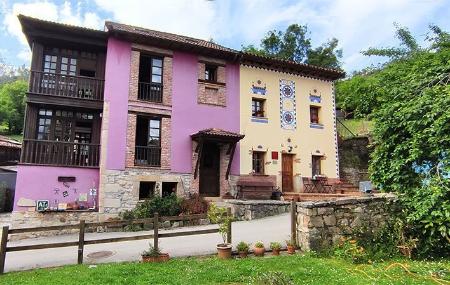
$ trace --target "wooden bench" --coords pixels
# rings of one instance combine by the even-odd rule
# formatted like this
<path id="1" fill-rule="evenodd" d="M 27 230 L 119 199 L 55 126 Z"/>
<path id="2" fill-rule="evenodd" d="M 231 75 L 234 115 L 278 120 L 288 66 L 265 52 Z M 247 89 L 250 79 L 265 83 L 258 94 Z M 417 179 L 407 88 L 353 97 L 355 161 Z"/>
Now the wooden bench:
<path id="1" fill-rule="evenodd" d="M 237 196 L 238 199 L 257 200 L 270 200 L 273 192 L 276 187 L 276 177 L 267 175 L 243 175 L 238 178 L 237 184 L 238 189 Z"/>

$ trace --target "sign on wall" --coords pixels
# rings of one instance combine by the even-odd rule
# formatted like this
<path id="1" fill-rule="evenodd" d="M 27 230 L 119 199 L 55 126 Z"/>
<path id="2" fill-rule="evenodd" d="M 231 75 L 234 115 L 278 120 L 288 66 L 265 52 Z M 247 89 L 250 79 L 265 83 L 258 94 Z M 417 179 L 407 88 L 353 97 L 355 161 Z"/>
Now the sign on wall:
<path id="1" fill-rule="evenodd" d="M 36 210 L 39 212 L 45 211 L 49 209 L 49 200 L 37 200 L 36 205 Z"/>
<path id="2" fill-rule="evenodd" d="M 286 80 L 280 79 L 280 116 L 281 128 L 285 129 L 296 130 L 296 111 L 295 88 L 295 82 L 290 80 Z"/>

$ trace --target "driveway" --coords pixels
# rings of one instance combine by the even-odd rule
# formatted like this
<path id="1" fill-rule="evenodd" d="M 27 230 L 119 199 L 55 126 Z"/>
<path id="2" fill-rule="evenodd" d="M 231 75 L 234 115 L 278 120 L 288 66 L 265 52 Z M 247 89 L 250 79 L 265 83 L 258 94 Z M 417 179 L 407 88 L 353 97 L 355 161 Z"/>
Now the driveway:
<path id="1" fill-rule="evenodd" d="M 289 213 L 251 221 L 233 222 L 232 227 L 232 239 L 234 247 L 240 241 L 251 242 L 262 241 L 267 247 L 271 241 L 283 241 L 289 238 L 290 232 L 290 222 Z M 73 264 L 77 264 L 77 247 L 67 247 L 65 248 L 33 250 L 7 253 L 5 271 L 16 271 Z M 84 248 L 84 263 L 90 264 L 114 262 L 135 261 L 140 260 L 140 253 L 148 247 L 149 240 L 133 241 L 88 245 Z M 164 238 L 158 240 L 163 252 L 167 252 L 173 257 L 191 256 L 212 254 L 216 252 L 216 244 L 221 243 L 221 236 L 217 233 L 210 234 Z M 9 242 L 8 246 L 24 245 L 70 241 L 78 241 L 78 234 L 38 238 Z M 115 233 L 86 233 L 86 240 L 104 238 L 139 235 L 152 232 L 119 232 Z M 167 232 L 185 231 L 195 229 L 209 229 L 217 227 L 216 225 L 207 225 L 208 226 L 185 227 L 172 230 L 161 230 L 160 233 Z"/>

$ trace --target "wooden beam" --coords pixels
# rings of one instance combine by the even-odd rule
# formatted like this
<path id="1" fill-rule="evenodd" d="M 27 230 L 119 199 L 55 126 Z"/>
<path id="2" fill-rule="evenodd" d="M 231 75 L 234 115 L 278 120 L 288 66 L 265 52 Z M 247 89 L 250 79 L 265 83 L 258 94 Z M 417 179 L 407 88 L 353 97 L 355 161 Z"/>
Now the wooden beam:
<path id="1" fill-rule="evenodd" d="M 231 168 L 232 162 L 236 147 L 237 142 L 236 141 L 233 145 L 231 152 L 229 156 L 229 162 L 227 168 L 226 175 L 225 177 L 227 181 L 229 178 L 229 176 Z"/>
<path id="2" fill-rule="evenodd" d="M 194 171 L 194 180 L 197 179 L 198 172 L 199 166 L 200 161 L 202 153 L 203 143 L 204 143 L 202 138 L 200 138 L 198 142 L 199 148 L 198 152 L 197 159 Z"/>

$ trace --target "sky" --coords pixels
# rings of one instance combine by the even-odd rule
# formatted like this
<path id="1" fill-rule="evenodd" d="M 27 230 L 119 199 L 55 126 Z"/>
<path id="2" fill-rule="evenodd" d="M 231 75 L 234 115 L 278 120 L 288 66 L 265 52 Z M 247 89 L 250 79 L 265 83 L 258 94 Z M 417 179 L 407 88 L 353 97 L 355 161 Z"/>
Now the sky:
<path id="1" fill-rule="evenodd" d="M 313 46 L 318 46 L 335 36 L 339 41 L 339 47 L 343 49 L 343 69 L 349 73 L 382 62 L 383 58 L 363 56 L 360 52 L 370 47 L 395 46 L 399 43 L 394 34 L 394 22 L 409 28 L 415 37 L 424 42 L 429 24 L 435 24 L 448 31 L 450 30 L 450 0 L 312 0 L 308 1 L 296 0 L 167 0 L 84 0 L 78 1 L 56 0 L 0 0 L 0 57 L 5 62 L 14 66 L 24 65 L 29 66 L 31 53 L 17 18 L 18 13 L 48 20 L 103 30 L 105 19 L 152 29 L 195 37 L 207 40 L 212 39 L 221 45 L 240 50 L 243 45 L 253 44 L 258 46 L 262 37 L 270 30 L 283 30 L 292 23 L 308 25 Z"/>

